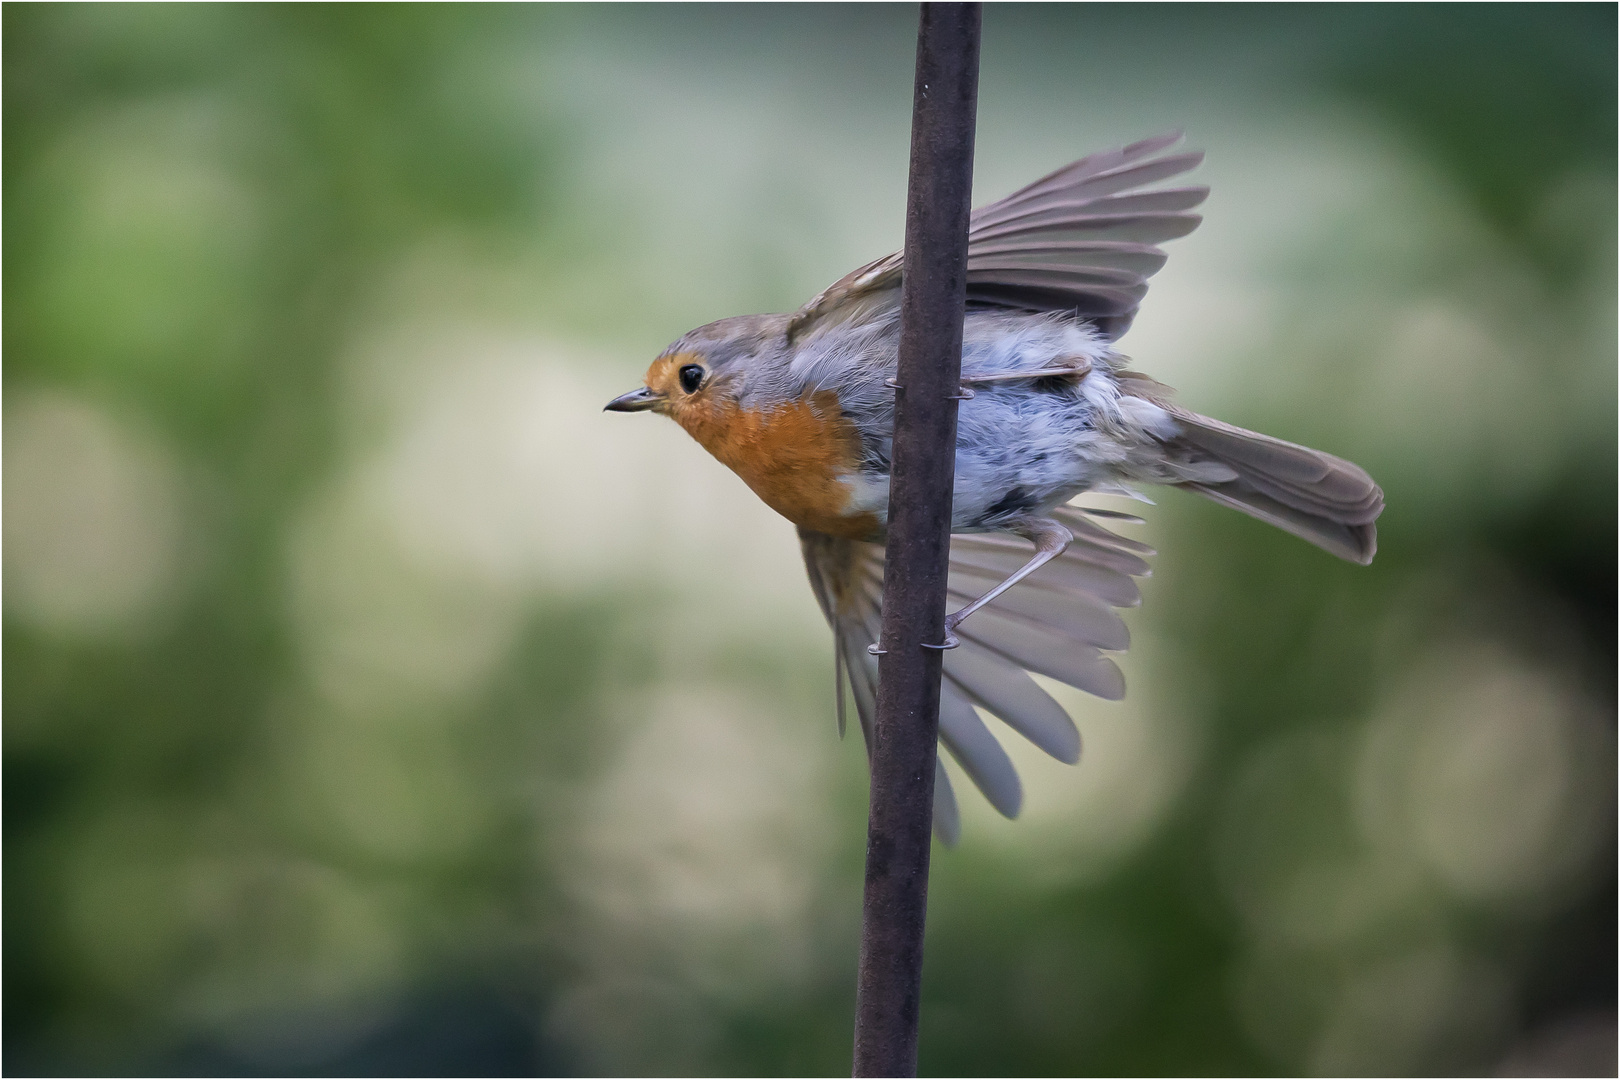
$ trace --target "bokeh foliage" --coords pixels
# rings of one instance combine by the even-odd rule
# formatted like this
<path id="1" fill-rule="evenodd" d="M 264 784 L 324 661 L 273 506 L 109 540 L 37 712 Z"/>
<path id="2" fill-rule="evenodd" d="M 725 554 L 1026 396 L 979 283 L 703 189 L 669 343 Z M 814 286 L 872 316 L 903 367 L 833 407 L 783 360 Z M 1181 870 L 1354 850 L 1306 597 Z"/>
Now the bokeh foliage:
<path id="1" fill-rule="evenodd" d="M 831 737 L 828 651 L 785 530 L 664 429 L 618 427 L 589 413 L 671 337 L 708 318 L 790 306 L 898 238 L 913 27 L 911 8 L 13 4 L 5 7 L 5 1051 L 8 1072 L 265 1074 L 841 1073 L 847 1069 L 864 797 L 859 750 Z M 1363 461 L 1389 492 L 1377 563 L 1362 571 L 1216 508 L 1169 496 L 1147 516 L 1163 556 L 1133 626 L 1132 714 L 1076 713 L 1092 748 L 1077 775 L 1115 792 L 1059 816 L 1004 825 L 970 813 L 964 846 L 936 857 L 923 1023 L 923 1071 L 987 1076 L 1483 1070 L 1557 1023 L 1614 1008 L 1615 10 L 1603 5 L 1090 6 L 989 9 L 978 174 L 1011 184 L 1104 143 L 1185 121 L 1217 171 L 1209 225 L 1177 247 L 1126 348 L 1162 375 L 1169 340 L 1189 348 L 1177 381 L 1195 406 Z M 1210 291 L 1222 274 L 1173 278 L 1201 250 L 1243 254 L 1265 205 L 1305 177 L 1323 180 L 1328 217 L 1235 275 L 1250 293 Z M 1197 353 L 1199 311 L 1206 295 L 1250 314 L 1225 352 Z M 1327 147 L 1361 172 L 1239 171 L 1234 143 L 1289 163 Z M 1109 773 L 1111 738 L 1157 766 Z"/>

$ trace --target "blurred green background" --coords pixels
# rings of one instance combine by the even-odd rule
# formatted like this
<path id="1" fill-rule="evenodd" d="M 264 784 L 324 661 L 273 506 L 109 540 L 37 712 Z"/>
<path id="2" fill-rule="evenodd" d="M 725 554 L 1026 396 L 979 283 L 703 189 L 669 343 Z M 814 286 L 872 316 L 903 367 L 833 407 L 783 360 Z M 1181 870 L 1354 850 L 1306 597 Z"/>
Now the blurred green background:
<path id="1" fill-rule="evenodd" d="M 902 238 L 914 7 L 9 5 L 4 28 L 4 524 L 5 1072 L 23 1073 L 382 1074 L 848 1074 L 866 791 L 861 743 L 834 736 L 830 641 L 802 576 L 793 532 L 671 424 L 599 412 L 680 332 L 723 315 L 788 309 Z M 1025 818 L 1007 823 L 965 794 L 963 844 L 934 859 L 920 1065 L 932 1074 L 1437 1074 L 1613 1066 L 1615 985 L 1616 13 L 1613 5 L 993 6 L 985 14 L 976 198 L 993 199 L 1080 154 L 1179 126 L 1208 154 L 1206 225 L 1176 244 L 1123 348 L 1194 408 L 1356 459 L 1388 492 L 1376 564 L 1353 568 L 1249 519 L 1167 492 L 1137 533 L 1163 551 L 1136 613 L 1125 703 L 1070 697 L 1087 755 L 1069 769 L 1005 737 L 1027 778 Z"/>

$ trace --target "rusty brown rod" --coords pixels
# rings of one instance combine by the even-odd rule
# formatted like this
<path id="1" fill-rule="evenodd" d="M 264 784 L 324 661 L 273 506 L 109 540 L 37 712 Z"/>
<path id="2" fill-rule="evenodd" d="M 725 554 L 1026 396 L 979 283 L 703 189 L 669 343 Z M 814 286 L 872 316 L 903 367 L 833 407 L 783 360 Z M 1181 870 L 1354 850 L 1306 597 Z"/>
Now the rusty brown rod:
<path id="1" fill-rule="evenodd" d="M 962 340 L 981 22 L 978 3 L 922 3 L 919 24 L 901 305 L 901 331 L 892 460 L 877 714 L 872 748 L 870 806 L 854 1049 L 854 1076 L 915 1076 L 941 672 L 941 652 L 925 646 L 943 643 Z"/>

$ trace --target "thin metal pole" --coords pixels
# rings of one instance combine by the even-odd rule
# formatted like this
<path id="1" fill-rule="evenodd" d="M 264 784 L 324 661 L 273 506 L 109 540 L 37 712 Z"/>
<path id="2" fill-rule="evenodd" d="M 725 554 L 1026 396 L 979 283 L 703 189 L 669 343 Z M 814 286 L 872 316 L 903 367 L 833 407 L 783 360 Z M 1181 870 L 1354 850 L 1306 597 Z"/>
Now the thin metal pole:
<path id="1" fill-rule="evenodd" d="M 922 3 L 919 25 L 901 305 L 901 330 L 884 592 L 880 678 L 871 763 L 871 792 L 854 1053 L 854 1076 L 915 1076 L 941 671 L 941 652 L 928 646 L 943 643 L 966 274 L 966 256 L 976 113 L 981 11 L 978 3 Z"/>

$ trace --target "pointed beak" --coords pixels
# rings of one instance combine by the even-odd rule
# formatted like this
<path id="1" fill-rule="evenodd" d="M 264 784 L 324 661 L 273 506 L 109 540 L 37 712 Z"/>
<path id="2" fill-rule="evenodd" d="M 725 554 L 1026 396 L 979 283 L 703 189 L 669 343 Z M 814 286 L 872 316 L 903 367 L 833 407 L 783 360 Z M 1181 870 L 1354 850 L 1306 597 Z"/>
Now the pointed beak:
<path id="1" fill-rule="evenodd" d="M 645 387 L 641 387 L 615 398 L 606 405 L 604 411 L 633 412 L 650 410 L 662 400 L 662 396 Z"/>

